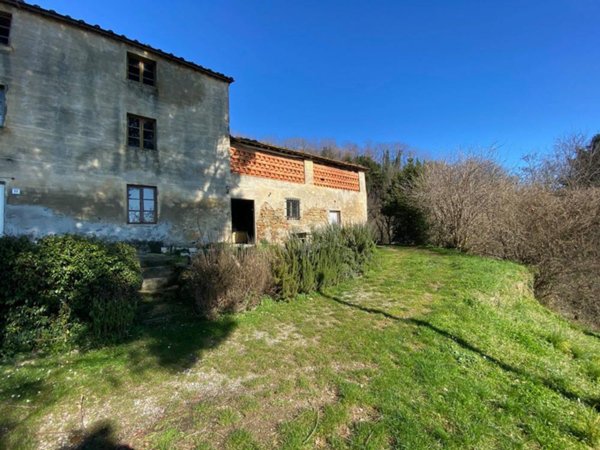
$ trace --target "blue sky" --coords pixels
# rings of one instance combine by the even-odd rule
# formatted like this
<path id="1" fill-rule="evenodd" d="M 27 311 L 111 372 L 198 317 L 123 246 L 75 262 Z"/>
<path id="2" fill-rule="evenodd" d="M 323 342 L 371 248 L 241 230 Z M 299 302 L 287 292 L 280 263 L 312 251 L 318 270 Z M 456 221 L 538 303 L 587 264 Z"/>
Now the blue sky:
<path id="1" fill-rule="evenodd" d="M 274 137 L 334 138 L 339 142 L 404 142 L 431 156 L 449 155 L 457 150 L 498 145 L 498 154 L 505 163 L 513 166 L 523 154 L 549 151 L 555 138 L 578 131 L 591 135 L 600 131 L 600 34 L 598 30 L 600 0 L 499 1 L 427 0 L 399 1 L 199 1 L 185 0 L 130 2 L 111 0 L 39 0 L 39 5 L 98 24 L 234 77 L 236 81 L 231 87 L 231 133 L 257 138 Z"/>

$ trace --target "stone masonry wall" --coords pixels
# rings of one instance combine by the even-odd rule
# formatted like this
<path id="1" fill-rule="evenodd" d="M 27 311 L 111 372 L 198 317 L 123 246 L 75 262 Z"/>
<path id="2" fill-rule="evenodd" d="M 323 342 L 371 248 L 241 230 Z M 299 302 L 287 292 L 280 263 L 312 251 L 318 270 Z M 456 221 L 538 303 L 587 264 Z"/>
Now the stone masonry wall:
<path id="1" fill-rule="evenodd" d="M 314 228 L 328 224 L 328 217 L 329 211 L 340 211 L 342 224 L 361 223 L 367 223 L 367 211 L 366 188 L 364 172 L 350 172 L 356 175 L 358 182 L 358 190 L 343 189 L 317 186 L 313 183 L 314 173 L 312 160 L 304 160 L 304 167 L 306 183 L 301 184 L 236 173 L 231 174 L 234 187 L 231 193 L 232 198 L 254 200 L 255 204 L 256 238 L 258 242 L 262 240 L 274 242 L 280 242 L 291 233 L 308 233 Z M 300 199 L 300 220 L 286 219 L 286 199 Z M 244 149 L 248 151 L 256 151 L 251 149 Z"/>

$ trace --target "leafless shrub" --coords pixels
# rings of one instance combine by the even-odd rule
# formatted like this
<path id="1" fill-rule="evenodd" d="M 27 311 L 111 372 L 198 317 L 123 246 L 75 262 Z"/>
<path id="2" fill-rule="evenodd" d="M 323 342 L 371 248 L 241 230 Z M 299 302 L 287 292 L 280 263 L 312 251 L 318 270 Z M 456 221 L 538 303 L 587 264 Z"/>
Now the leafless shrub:
<path id="1" fill-rule="evenodd" d="M 429 224 L 430 241 L 435 245 L 456 248 L 462 251 L 496 253 L 489 250 L 489 244 L 481 232 L 493 228 L 503 199 L 497 195 L 503 193 L 512 182 L 510 178 L 500 166 L 488 159 L 473 156 L 460 159 L 454 163 L 436 162 L 426 164 L 422 174 L 416 180 L 410 194 L 416 203 L 420 205 L 426 213 Z"/>
<path id="2" fill-rule="evenodd" d="M 196 311 L 201 315 L 208 318 L 214 318 L 220 314 L 238 312 L 255 307 L 260 300 L 261 296 L 270 290 L 272 283 L 270 256 L 267 250 L 256 248 L 239 248 L 223 245 L 219 245 L 201 251 L 193 258 L 190 266 L 183 275 L 184 282 L 193 298 Z"/>
<path id="3" fill-rule="evenodd" d="M 533 266 L 536 272 L 535 287 L 538 298 L 569 316 L 596 327 L 600 327 L 600 248 L 600 188 L 577 182 L 569 174 L 569 165 L 573 165 L 572 159 L 555 157 L 552 161 L 546 161 L 531 169 L 526 178 L 521 179 L 511 176 L 494 162 L 484 157 L 462 158 L 454 163 L 429 163 L 412 188 L 411 194 L 425 212 L 430 228 L 430 240 L 433 244 L 456 248 L 471 253 L 509 259 Z"/>
<path id="4" fill-rule="evenodd" d="M 540 299 L 574 318 L 595 326 L 600 326 L 600 304 L 596 301 L 600 296 L 600 188 L 571 188 L 555 191 L 536 185 L 521 188 L 513 201 L 515 216 L 515 226 L 512 233 L 513 243 L 505 248 L 505 257 L 534 265 L 536 269 L 535 289 Z"/>

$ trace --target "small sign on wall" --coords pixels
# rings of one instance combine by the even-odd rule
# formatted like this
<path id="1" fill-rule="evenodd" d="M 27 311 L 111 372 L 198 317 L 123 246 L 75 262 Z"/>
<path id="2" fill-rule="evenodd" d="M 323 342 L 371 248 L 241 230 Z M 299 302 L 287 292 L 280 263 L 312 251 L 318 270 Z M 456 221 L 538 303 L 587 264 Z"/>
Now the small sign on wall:
<path id="1" fill-rule="evenodd" d="M 21 192 L 20 188 L 12 188 L 11 192 L 13 196 L 14 195 L 20 195 L 21 193 Z"/>

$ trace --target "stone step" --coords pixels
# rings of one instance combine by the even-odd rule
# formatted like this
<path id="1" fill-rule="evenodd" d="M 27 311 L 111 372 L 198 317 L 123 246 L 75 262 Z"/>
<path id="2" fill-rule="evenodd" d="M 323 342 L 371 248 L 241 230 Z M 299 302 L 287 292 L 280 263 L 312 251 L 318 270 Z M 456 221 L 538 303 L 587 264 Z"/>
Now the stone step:
<path id="1" fill-rule="evenodd" d="M 138 258 L 142 268 L 162 266 L 173 266 L 178 261 L 178 257 L 171 255 L 158 254 L 150 253 L 139 253 Z"/>
<path id="2" fill-rule="evenodd" d="M 149 278 L 160 278 L 164 277 L 168 278 L 173 276 L 175 272 L 175 268 L 172 266 L 166 266 L 161 266 L 142 267 L 142 275 L 144 279 Z"/>
<path id="3" fill-rule="evenodd" d="M 172 286 L 172 276 L 166 277 L 158 277 L 144 278 L 142 284 L 141 293 L 149 293 L 160 292 Z"/>
<path id="4" fill-rule="evenodd" d="M 168 290 L 161 292 L 143 293 L 141 304 L 139 306 L 139 316 L 142 322 L 147 324 L 154 323 L 160 323 L 169 321 L 176 317 L 186 318 L 193 313 L 192 307 L 182 302 L 174 292 Z"/>

